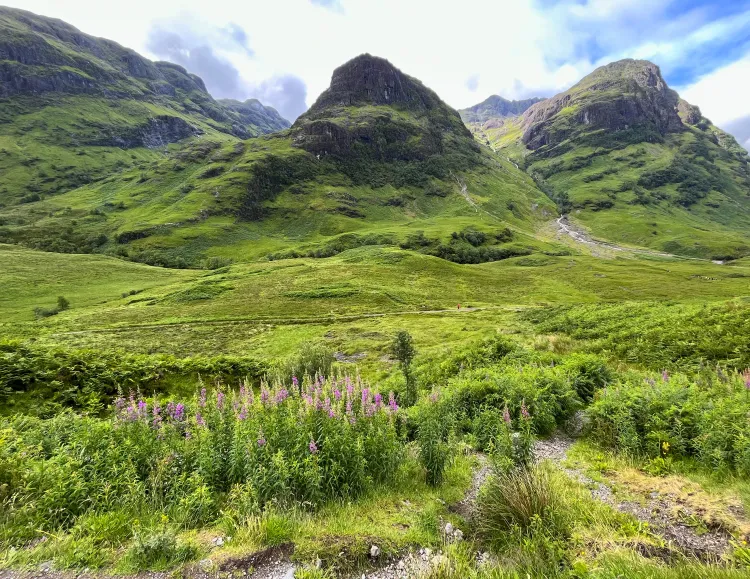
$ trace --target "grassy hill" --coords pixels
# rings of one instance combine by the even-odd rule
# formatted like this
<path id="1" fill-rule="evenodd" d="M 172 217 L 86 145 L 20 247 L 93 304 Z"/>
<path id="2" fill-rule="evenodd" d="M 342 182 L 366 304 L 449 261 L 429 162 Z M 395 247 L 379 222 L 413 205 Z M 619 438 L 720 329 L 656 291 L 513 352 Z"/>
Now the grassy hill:
<path id="1" fill-rule="evenodd" d="M 477 136 L 520 164 L 571 219 L 586 228 L 597 238 L 689 256 L 721 260 L 738 258 L 750 253 L 750 242 L 746 225 L 750 206 L 750 177 L 747 154 L 732 137 L 711 124 L 697 108 L 685 102 L 665 84 L 657 67 L 648 62 L 625 60 L 602 67 L 564 93 L 531 106 L 522 116 L 504 120 L 499 126 L 471 125 Z"/>
<path id="2" fill-rule="evenodd" d="M 30 202 L 70 190 L 145 162 L 161 159 L 163 149 L 172 143 L 209 136 L 233 141 L 285 128 L 290 125 L 275 110 L 249 101 L 245 104 L 216 102 L 208 93 L 201 79 L 172 63 L 151 61 L 111 41 L 86 35 L 66 23 L 20 10 L 0 7 L 0 168 L 3 178 L 0 188 L 0 204 L 7 205 Z"/>
<path id="3" fill-rule="evenodd" d="M 477 263 L 540 251 L 555 253 L 565 249 L 533 236 L 540 224 L 556 215 L 555 205 L 513 164 L 497 159 L 477 146 L 457 115 L 432 92 L 388 63 L 366 54 L 335 71 L 331 89 L 288 131 L 240 142 L 227 138 L 204 137 L 171 149 L 159 159 L 130 168 L 101 181 L 42 201 L 17 206 L 0 211 L 0 240 L 50 251 L 107 253 L 149 263 L 182 267 L 203 265 L 212 258 L 240 261 L 301 256 L 325 257 L 361 245 L 399 245 L 462 262 Z M 381 71 L 385 88 L 396 77 L 405 92 L 388 97 L 358 85 L 362 65 Z"/>
<path id="4" fill-rule="evenodd" d="M 750 410 L 750 256 L 717 265 L 705 257 L 744 255 L 747 161 L 731 140 L 668 89 L 653 64 L 630 61 L 613 64 L 553 100 L 519 104 L 490 99 L 473 113 L 523 116 L 475 118 L 471 133 L 438 95 L 385 60 L 364 54 L 334 70 L 329 89 L 290 128 L 257 102 L 212 101 L 197 78 L 170 64 L 149 62 L 108 41 L 88 37 L 58 21 L 0 8 L 0 131 L 6 131 L 0 235 L 0 571 L 65 579 L 81 570 L 93 577 L 162 575 L 217 576 L 488 578 L 492 577 L 740 579 L 750 567 L 750 440 L 746 431 Z M 596 236 L 659 251 L 634 250 L 572 234 L 560 211 Z"/>

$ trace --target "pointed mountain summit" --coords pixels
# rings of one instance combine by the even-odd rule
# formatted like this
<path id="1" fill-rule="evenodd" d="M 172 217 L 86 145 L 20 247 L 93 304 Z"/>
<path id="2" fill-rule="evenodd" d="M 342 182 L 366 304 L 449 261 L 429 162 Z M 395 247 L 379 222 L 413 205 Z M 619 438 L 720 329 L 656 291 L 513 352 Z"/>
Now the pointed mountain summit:
<path id="1" fill-rule="evenodd" d="M 330 87 L 322 93 L 313 106 L 294 123 L 292 131 L 294 145 L 317 155 L 329 155 L 341 158 L 363 157 L 385 161 L 394 160 L 423 160 L 431 156 L 449 153 L 476 155 L 478 148 L 457 112 L 444 103 L 434 92 L 384 59 L 364 53 L 339 67 L 333 73 Z"/>
<path id="2" fill-rule="evenodd" d="M 529 107 L 520 117 L 506 119 L 496 127 L 471 125 L 477 137 L 505 155 L 513 157 L 573 221 L 601 239 L 651 248 L 667 253 L 722 260 L 750 255 L 750 236 L 746 225 L 750 215 L 750 159 L 734 138 L 711 123 L 697 107 L 683 100 L 665 81 L 658 66 L 648 61 L 626 59 L 598 68 L 568 90 Z"/>
<path id="3" fill-rule="evenodd" d="M 569 90 L 534 105 L 523 113 L 524 144 L 533 151 L 544 146 L 553 146 L 578 133 L 601 129 L 609 131 L 628 131 L 620 137 L 636 141 L 653 140 L 668 133 L 681 132 L 684 127 L 678 112 L 679 96 L 665 83 L 658 66 L 648 61 L 625 59 L 599 68 L 583 79 Z"/>

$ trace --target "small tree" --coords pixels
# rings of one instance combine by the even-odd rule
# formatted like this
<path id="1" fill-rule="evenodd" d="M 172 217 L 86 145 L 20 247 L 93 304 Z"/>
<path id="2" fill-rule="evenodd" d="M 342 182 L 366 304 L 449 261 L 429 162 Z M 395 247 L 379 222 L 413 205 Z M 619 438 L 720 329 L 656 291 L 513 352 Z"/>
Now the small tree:
<path id="1" fill-rule="evenodd" d="M 63 311 L 68 309 L 70 305 L 68 300 L 63 296 L 59 296 L 57 299 L 57 303 L 58 305 L 57 307 L 58 311 Z"/>
<path id="2" fill-rule="evenodd" d="M 411 335 L 406 330 L 401 330 L 395 336 L 391 346 L 391 353 L 398 361 L 406 383 L 406 390 L 403 402 L 404 406 L 409 406 L 415 404 L 417 397 L 417 387 L 416 380 L 411 371 L 411 363 L 416 353 Z"/>

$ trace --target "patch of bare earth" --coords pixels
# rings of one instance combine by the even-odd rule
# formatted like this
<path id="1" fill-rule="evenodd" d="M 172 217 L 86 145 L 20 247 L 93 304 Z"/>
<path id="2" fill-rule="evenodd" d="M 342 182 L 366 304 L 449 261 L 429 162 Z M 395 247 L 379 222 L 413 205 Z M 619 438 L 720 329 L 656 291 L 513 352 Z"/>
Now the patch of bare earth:
<path id="1" fill-rule="evenodd" d="M 537 459 L 551 461 L 570 477 L 580 482 L 589 488 L 593 497 L 648 524 L 651 530 L 662 537 L 666 542 L 685 554 L 706 561 L 717 561 L 729 552 L 732 535 L 729 529 L 742 530 L 743 524 L 731 525 L 710 516 L 707 512 L 672 489 L 666 488 L 662 478 L 643 475 L 632 477 L 627 480 L 614 474 L 615 481 L 607 479 L 606 483 L 593 480 L 580 469 L 568 468 L 563 465 L 573 440 L 564 436 L 558 435 L 549 439 L 537 441 L 535 448 Z M 731 505 L 736 512 L 737 505 Z M 627 494 L 627 500 L 622 496 Z"/>

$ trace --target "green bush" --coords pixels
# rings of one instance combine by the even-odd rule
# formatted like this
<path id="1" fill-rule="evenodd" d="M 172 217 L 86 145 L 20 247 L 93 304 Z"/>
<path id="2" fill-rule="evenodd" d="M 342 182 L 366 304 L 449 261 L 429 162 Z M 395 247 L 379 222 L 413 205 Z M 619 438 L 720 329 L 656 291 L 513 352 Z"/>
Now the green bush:
<path id="1" fill-rule="evenodd" d="M 256 383 L 267 370 L 264 364 L 252 358 L 227 356 L 184 358 L 162 355 L 144 355 L 88 350 L 49 350 L 29 345 L 19 341 L 0 341 L 0 399 L 11 405 L 17 397 L 24 396 L 30 409 L 42 414 L 62 406 L 79 407 L 107 404 L 121 390 L 164 391 L 166 386 L 177 381 L 196 378 L 199 374 L 208 379 L 232 380 L 249 379 Z"/>
<path id="2" fill-rule="evenodd" d="M 750 475 L 750 437 L 746 427 L 750 403 L 747 377 L 706 370 L 692 378 L 681 374 L 644 378 L 639 374 L 633 374 L 619 380 L 599 393 L 588 411 L 591 421 L 592 437 L 600 444 L 637 457 L 660 458 L 694 457 L 707 467 L 714 470 L 734 471 L 744 476 Z M 654 468 L 661 468 L 665 465 L 654 464 Z"/>
<path id="3" fill-rule="evenodd" d="M 122 566 L 131 571 L 156 570 L 168 569 L 194 558 L 197 554 L 198 550 L 195 545 L 179 540 L 172 530 L 164 528 L 156 531 L 145 530 L 136 532 L 132 543 L 126 552 L 121 562 Z"/>

